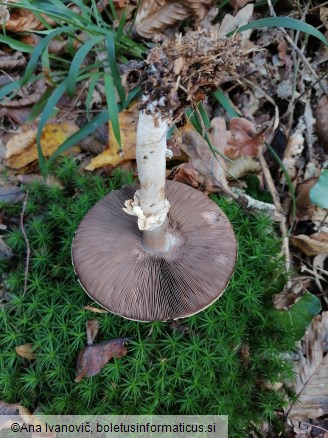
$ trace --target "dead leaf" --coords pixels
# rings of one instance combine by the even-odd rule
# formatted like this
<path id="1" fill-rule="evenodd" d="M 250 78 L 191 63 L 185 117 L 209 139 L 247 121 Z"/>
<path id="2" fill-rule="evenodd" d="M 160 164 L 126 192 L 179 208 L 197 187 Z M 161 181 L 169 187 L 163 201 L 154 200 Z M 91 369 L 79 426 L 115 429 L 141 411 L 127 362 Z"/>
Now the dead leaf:
<path id="1" fill-rule="evenodd" d="M 240 156 L 247 156 L 256 157 L 264 144 L 264 133 L 257 133 L 255 128 L 253 124 L 246 119 L 242 118 L 232 118 L 229 125 L 229 131 L 227 131 L 227 144 L 224 150 L 224 154 L 230 158 L 234 159 Z"/>
<path id="2" fill-rule="evenodd" d="M 317 105 L 315 112 L 316 123 L 315 126 L 317 134 L 322 144 L 322 145 L 326 150 L 327 153 L 328 151 L 328 97 L 324 95 L 320 99 Z"/>
<path id="3" fill-rule="evenodd" d="M 14 32 L 20 32 L 36 30 L 41 30 L 45 28 L 45 25 L 30 11 L 26 9 L 22 8 L 16 8 L 14 7 L 10 9 L 8 19 L 4 22 L 4 26 L 7 31 Z M 46 15 L 41 14 L 42 18 L 49 24 L 52 26 L 57 23 Z"/>
<path id="4" fill-rule="evenodd" d="M 99 373 L 104 366 L 114 357 L 119 358 L 126 356 L 127 352 L 125 345 L 127 338 L 119 338 L 117 339 L 103 342 L 103 343 L 92 345 L 88 345 L 79 355 L 77 361 L 77 375 L 74 382 L 80 382 L 85 376 L 90 377 L 94 376 Z"/>
<path id="5" fill-rule="evenodd" d="M 328 414 L 328 355 L 325 355 L 324 346 L 327 340 L 328 328 L 328 312 L 323 312 L 322 315 L 315 316 L 310 327 L 307 331 L 304 338 L 301 342 L 301 349 L 302 353 L 298 363 L 295 368 L 297 377 L 296 382 L 295 389 L 298 396 L 298 402 L 291 406 L 288 411 L 288 418 L 302 420 L 320 417 Z"/>
<path id="6" fill-rule="evenodd" d="M 135 149 L 136 143 L 136 127 L 138 119 L 138 109 L 136 104 L 132 107 L 119 113 L 119 122 L 123 152 L 121 153 L 112 128 L 112 124 L 109 122 L 109 146 L 99 155 L 92 159 L 90 163 L 84 168 L 87 170 L 92 171 L 99 167 L 110 166 L 114 167 L 126 160 L 135 159 L 136 155 Z"/>
<path id="7" fill-rule="evenodd" d="M 163 33 L 170 33 L 173 37 L 175 28 L 180 22 L 187 18 L 192 17 L 198 22 L 202 20 L 212 5 L 216 4 L 216 0 L 159 0 L 155 1 L 151 0 L 143 0 L 136 16 L 135 23 L 135 31 L 142 37 L 150 39 L 156 34 Z"/>
<path id="8" fill-rule="evenodd" d="M 200 184 L 196 181 L 199 179 L 199 175 L 197 171 L 194 169 L 190 163 L 184 163 L 177 167 L 173 174 L 173 180 L 179 182 L 186 184 L 192 187 L 198 188 Z"/>
<path id="9" fill-rule="evenodd" d="M 257 173 L 261 171 L 261 167 L 260 163 L 253 158 L 249 156 L 240 156 L 231 162 L 227 163 L 227 179 L 238 179 L 244 177 L 245 175 Z"/>
<path id="10" fill-rule="evenodd" d="M 218 188 L 222 189 L 233 196 L 232 192 L 228 186 L 226 179 L 225 166 L 225 160 L 219 155 L 214 156 L 210 149 L 208 143 L 198 132 L 186 130 L 182 135 L 182 143 L 181 148 L 189 157 L 189 164 L 198 174 L 197 181 L 205 187 L 205 193 L 210 193 L 217 190 Z M 211 131 L 209 134 L 212 144 L 219 152 L 224 153 L 226 146 L 226 133 L 225 122 L 223 118 L 217 117 L 211 121 Z"/>
<path id="11" fill-rule="evenodd" d="M 253 0 L 230 0 L 230 6 L 231 6 L 235 9 L 239 9 L 244 7 L 246 4 L 251 3 L 249 2 Z"/>
<path id="12" fill-rule="evenodd" d="M 28 416 L 32 415 L 29 410 L 19 404 L 10 404 L 3 401 L 0 401 L 0 415 L 24 415 Z"/>
<path id="13" fill-rule="evenodd" d="M 309 236 L 303 235 L 292 236 L 291 239 L 292 244 L 301 250 L 305 255 L 311 256 L 319 254 L 328 253 L 328 233 L 324 232 L 316 233 Z"/>
<path id="14" fill-rule="evenodd" d="M 91 311 L 95 313 L 108 313 L 108 311 L 104 309 L 101 309 L 90 306 L 85 306 L 84 309 L 87 310 Z"/>
<path id="15" fill-rule="evenodd" d="M 306 180 L 302 183 L 297 185 L 296 194 L 296 220 L 302 221 L 311 220 L 315 210 L 316 206 L 311 202 L 309 194 L 311 189 L 319 179 L 317 177 L 313 177 Z"/>
<path id="16" fill-rule="evenodd" d="M 25 195 L 20 188 L 16 186 L 6 185 L 1 187 L 0 188 L 0 202 L 13 204 L 19 202 L 23 199 Z"/>
<path id="17" fill-rule="evenodd" d="M 232 32 L 244 25 L 248 24 L 253 14 L 254 8 L 254 4 L 247 4 L 246 6 L 239 10 L 235 17 L 230 14 L 225 14 L 219 28 L 218 35 L 221 38 L 225 38 L 228 32 Z M 252 30 L 245 31 L 239 36 L 241 43 L 242 48 L 246 49 L 250 49 L 254 44 L 249 44 L 249 40 Z"/>
<path id="18" fill-rule="evenodd" d="M 15 347 L 16 353 L 20 356 L 26 359 L 32 360 L 36 358 L 36 354 L 33 351 L 33 345 L 32 343 L 28 343 L 26 344 L 25 344 L 18 346 Z"/>
<path id="19" fill-rule="evenodd" d="M 19 67 L 23 67 L 26 63 L 26 59 L 23 55 L 22 52 L 17 51 L 13 53 L 7 54 L 1 50 L 0 51 L 0 69 L 9 70 Z"/>
<path id="20" fill-rule="evenodd" d="M 296 129 L 295 133 L 290 136 L 288 140 L 287 146 L 284 152 L 283 157 L 283 163 L 291 179 L 294 180 L 297 174 L 297 161 L 301 155 L 304 148 L 304 136 L 303 134 L 305 127 L 304 123 L 302 126 Z"/>
<path id="21" fill-rule="evenodd" d="M 36 142 L 37 128 L 30 128 L 25 126 L 20 133 L 13 136 L 6 145 L 7 151 L 5 165 L 14 169 L 21 169 L 39 158 L 37 151 Z M 65 123 L 53 124 L 47 124 L 44 129 L 41 136 L 41 147 L 45 156 L 51 156 L 65 140 L 78 130 L 78 126 L 71 122 L 63 122 Z"/>
<path id="22" fill-rule="evenodd" d="M 11 250 L 5 243 L 2 236 L 0 236 L 0 260 L 3 259 L 7 259 L 12 257 L 13 255 L 12 251 Z M 1 230 L 3 228 L 1 227 L 0 227 Z"/>
<path id="23" fill-rule="evenodd" d="M 97 320 L 88 320 L 86 324 L 87 342 L 88 345 L 91 345 L 96 337 L 99 329 L 99 324 Z"/>

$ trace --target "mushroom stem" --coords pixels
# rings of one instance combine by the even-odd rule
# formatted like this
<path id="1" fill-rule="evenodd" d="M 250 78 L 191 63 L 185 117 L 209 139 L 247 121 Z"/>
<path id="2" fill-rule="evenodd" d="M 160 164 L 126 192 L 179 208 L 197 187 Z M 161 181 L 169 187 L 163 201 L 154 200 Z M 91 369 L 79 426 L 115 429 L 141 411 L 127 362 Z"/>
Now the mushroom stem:
<path id="1" fill-rule="evenodd" d="M 165 232 L 166 226 L 165 226 L 168 208 L 168 202 L 165 198 L 166 155 L 167 146 L 166 137 L 168 126 L 167 120 L 163 118 L 156 112 L 147 114 L 145 111 L 140 111 L 136 139 L 136 156 L 140 185 L 140 189 L 138 190 L 139 204 L 143 213 L 147 219 L 152 217 L 159 218 L 148 228 L 144 226 L 143 233 L 143 242 L 144 248 L 150 252 L 157 252 L 166 251 L 168 244 Z"/>

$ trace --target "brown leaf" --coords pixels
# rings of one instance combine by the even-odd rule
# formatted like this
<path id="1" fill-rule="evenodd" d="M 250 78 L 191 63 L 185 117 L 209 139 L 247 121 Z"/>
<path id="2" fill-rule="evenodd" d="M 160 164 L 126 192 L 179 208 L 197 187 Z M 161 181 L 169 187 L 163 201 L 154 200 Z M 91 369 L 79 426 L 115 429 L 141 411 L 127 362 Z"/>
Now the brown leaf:
<path id="1" fill-rule="evenodd" d="M 79 355 L 77 361 L 77 375 L 74 382 L 80 382 L 84 376 L 90 377 L 94 376 L 99 373 L 104 366 L 114 357 L 119 358 L 126 356 L 127 350 L 124 344 L 128 338 L 119 338 L 117 339 L 108 341 L 98 344 L 92 345 L 88 345 Z"/>
<path id="2" fill-rule="evenodd" d="M 249 2 L 253 0 L 230 0 L 230 6 L 231 6 L 235 9 L 239 9 L 244 7 L 246 4 L 251 3 Z"/>
<path id="3" fill-rule="evenodd" d="M 312 217 L 316 208 L 314 204 L 311 202 L 309 194 L 310 190 L 315 184 L 319 178 L 313 177 L 306 180 L 302 183 L 297 186 L 296 195 L 296 216 L 297 220 L 302 221 L 310 220 Z"/>
<path id="4" fill-rule="evenodd" d="M 16 353 L 20 356 L 27 359 L 32 360 L 36 358 L 36 354 L 33 351 L 33 345 L 32 343 L 28 343 L 26 344 L 25 344 L 18 346 L 15 347 Z"/>
<path id="5" fill-rule="evenodd" d="M 9 70 L 19 67 L 23 67 L 26 63 L 26 59 L 21 52 L 17 51 L 12 54 L 7 54 L 1 50 L 0 51 L 0 69 Z"/>
<path id="6" fill-rule="evenodd" d="M 190 131 L 188 130 L 182 134 L 182 143 L 181 148 L 189 157 L 189 164 L 199 175 L 197 178 L 197 182 L 203 185 L 207 194 L 215 191 L 219 188 L 223 189 L 228 193 L 232 194 L 226 180 L 225 169 L 225 160 L 219 155 L 214 156 L 210 149 L 208 144 L 204 138 L 195 131 Z M 213 147 L 223 153 L 226 146 L 226 133 L 225 122 L 223 118 L 217 117 L 211 121 L 211 132 L 209 133 Z"/>
<path id="7" fill-rule="evenodd" d="M 171 31 L 171 34 L 174 35 L 174 30 L 177 25 L 186 18 L 193 17 L 198 22 L 202 20 L 208 11 L 216 2 L 215 0 L 159 0 L 155 1 L 151 0 L 143 0 L 136 17 L 135 24 L 135 31 L 141 36 L 145 38 L 152 38 L 157 33 L 163 33 L 166 31 Z"/>
<path id="8" fill-rule="evenodd" d="M 10 404 L 3 401 L 0 401 L 0 415 L 25 415 L 29 416 L 32 415 L 29 411 L 29 410 L 19 404 Z"/>
<path id="9" fill-rule="evenodd" d="M 44 24 L 40 21 L 38 19 L 32 12 L 26 9 L 22 8 L 11 8 L 10 11 L 9 18 L 4 24 L 7 31 L 14 32 L 19 32 L 35 30 L 41 30 L 45 28 Z M 57 24 L 52 19 L 45 15 L 41 14 L 42 18 L 49 24 L 52 25 Z"/>
<path id="10" fill-rule="evenodd" d="M 328 253 L 328 233 L 324 232 L 316 233 L 309 236 L 303 235 L 292 236 L 291 239 L 292 244 L 299 248 L 302 252 L 309 256 L 311 256 L 319 254 Z"/>
<path id="11" fill-rule="evenodd" d="M 99 324 L 97 320 L 88 320 L 86 324 L 87 342 L 88 345 L 91 345 L 96 337 L 99 329 Z"/>
<path id="12" fill-rule="evenodd" d="M 316 131 L 320 141 L 321 141 L 322 145 L 326 150 L 327 153 L 328 151 L 328 100 L 327 96 L 323 95 L 319 101 L 315 111 L 316 125 L 315 124 Z"/>
<path id="13" fill-rule="evenodd" d="M 182 164 L 174 171 L 173 180 L 179 182 L 186 184 L 193 187 L 198 188 L 200 184 L 196 181 L 199 180 L 199 173 L 194 169 L 190 163 L 186 163 Z"/>
<path id="14" fill-rule="evenodd" d="M 327 340 L 328 326 L 328 312 L 324 312 L 314 318 L 310 327 L 307 331 L 304 338 L 301 342 L 301 353 L 299 361 L 295 369 L 297 378 L 295 388 L 299 400 L 289 408 L 288 415 L 288 419 L 295 419 L 304 420 L 310 418 L 316 418 L 328 414 L 328 393 L 327 389 L 328 375 L 328 355 L 325 355 L 324 349 L 324 345 Z"/>
<path id="15" fill-rule="evenodd" d="M 228 157 L 234 159 L 241 155 L 248 156 L 256 157 L 263 146 L 264 142 L 264 133 L 257 133 L 253 124 L 247 120 L 242 118 L 233 118 L 230 122 L 229 131 L 227 131 L 227 145 L 224 152 Z"/>

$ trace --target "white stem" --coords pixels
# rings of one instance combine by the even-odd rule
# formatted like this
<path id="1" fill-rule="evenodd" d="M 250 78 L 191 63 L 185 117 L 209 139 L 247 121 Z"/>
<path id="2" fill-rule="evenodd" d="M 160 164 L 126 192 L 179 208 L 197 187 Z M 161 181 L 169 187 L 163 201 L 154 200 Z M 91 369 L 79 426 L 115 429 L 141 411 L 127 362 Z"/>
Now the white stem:
<path id="1" fill-rule="evenodd" d="M 166 219 L 169 208 L 169 204 L 165 197 L 166 156 L 167 152 L 166 143 L 166 137 L 168 126 L 167 120 L 162 118 L 154 109 L 147 114 L 144 110 L 140 112 L 137 130 L 136 143 L 136 155 L 139 179 L 140 181 L 140 189 L 136 192 L 133 200 L 126 201 L 124 211 L 129 214 L 137 216 L 139 229 L 143 231 L 143 245 L 146 250 L 151 253 L 161 252 L 167 250 L 169 246 L 169 240 L 165 233 L 167 220 Z"/>
<path id="2" fill-rule="evenodd" d="M 165 192 L 166 160 L 166 137 L 168 126 L 167 121 L 153 114 L 147 114 L 143 111 L 140 111 L 136 139 L 136 156 L 140 186 L 139 194 L 140 206 L 146 217 L 159 215 L 163 210 L 165 206 Z"/>

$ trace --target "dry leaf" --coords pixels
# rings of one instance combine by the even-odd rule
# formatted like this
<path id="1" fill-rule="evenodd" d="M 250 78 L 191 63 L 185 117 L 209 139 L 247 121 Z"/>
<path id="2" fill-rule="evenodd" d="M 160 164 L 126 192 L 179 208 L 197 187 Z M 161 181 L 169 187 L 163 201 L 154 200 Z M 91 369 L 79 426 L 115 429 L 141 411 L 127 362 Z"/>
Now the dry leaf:
<path id="1" fill-rule="evenodd" d="M 9 55 L 4 52 L 0 49 L 0 69 L 9 70 L 19 67 L 23 67 L 26 63 L 26 59 L 23 55 L 22 52 L 17 51 L 12 54 Z"/>
<path id="2" fill-rule="evenodd" d="M 32 343 L 28 343 L 26 344 L 25 344 L 18 346 L 15 347 L 16 353 L 20 356 L 26 359 L 32 360 L 36 358 L 36 354 L 33 351 L 33 345 Z"/>
<path id="3" fill-rule="evenodd" d="M 26 166 L 30 163 L 38 159 L 38 156 L 36 144 L 36 140 L 37 128 L 26 128 L 25 126 L 26 132 L 22 128 L 22 132 L 13 136 L 6 145 L 7 151 L 5 165 L 14 169 L 20 169 Z M 47 124 L 43 130 L 41 137 L 41 147 L 45 156 L 49 156 L 53 154 L 64 141 L 78 130 L 78 126 L 71 122 L 64 122 L 66 123 L 52 124 Z"/>
<path id="4" fill-rule="evenodd" d="M 181 148 L 189 157 L 189 164 L 197 173 L 197 181 L 205 187 L 205 193 L 210 193 L 215 191 L 219 188 L 234 196 L 228 186 L 226 179 L 225 166 L 225 160 L 219 155 L 214 156 L 210 149 L 208 143 L 198 132 L 186 130 L 182 135 L 182 143 Z M 211 121 L 211 131 L 209 134 L 213 146 L 221 153 L 225 150 L 226 144 L 226 133 L 225 122 L 223 118 L 217 117 Z"/>
<path id="5" fill-rule="evenodd" d="M 45 28 L 44 24 L 38 20 L 34 14 L 30 11 L 26 9 L 22 8 L 11 8 L 9 12 L 9 19 L 4 22 L 4 26 L 7 31 L 14 32 L 20 32 L 36 30 L 41 30 Z M 41 14 L 42 17 L 46 22 L 52 26 L 56 24 L 55 21 L 48 17 L 47 15 Z"/>
<path id="6" fill-rule="evenodd" d="M 296 216 L 297 220 L 302 221 L 310 220 L 312 217 L 316 208 L 316 206 L 311 202 L 309 194 L 311 189 L 319 179 L 315 177 L 313 177 L 306 180 L 302 183 L 297 186 L 296 195 Z"/>
<path id="7" fill-rule="evenodd" d="M 241 155 L 246 156 L 256 157 L 264 144 L 264 133 L 257 133 L 255 128 L 253 124 L 246 119 L 240 118 L 232 118 L 230 122 L 229 129 L 227 132 L 227 144 L 224 150 L 224 154 L 230 158 L 234 159 Z"/>
<path id="8" fill-rule="evenodd" d="M 315 112 L 316 124 L 315 126 L 317 134 L 323 146 L 326 150 L 328 153 L 328 100 L 327 96 L 323 95 L 320 99 L 316 108 Z"/>
<path id="9" fill-rule="evenodd" d="M 238 28 L 244 25 L 248 24 L 253 14 L 254 6 L 253 4 L 248 4 L 236 14 L 235 18 L 230 14 L 225 14 L 219 28 L 219 33 L 218 37 L 225 38 L 227 33 L 235 31 Z M 244 31 L 241 36 L 242 45 L 247 43 L 251 34 L 252 30 Z"/>
<path id="10" fill-rule="evenodd" d="M 95 313 L 108 313 L 108 311 L 104 309 L 101 309 L 90 306 L 85 306 L 84 309 L 87 310 L 91 311 Z"/>
<path id="11" fill-rule="evenodd" d="M 112 128 L 112 124 L 109 122 L 109 147 L 106 149 L 99 155 L 92 159 L 90 163 L 84 168 L 87 170 L 92 171 L 99 167 L 110 166 L 114 167 L 126 160 L 135 159 L 136 155 L 135 149 L 136 143 L 136 131 L 135 133 L 138 117 L 138 109 L 136 104 L 132 108 L 122 111 L 119 115 L 119 122 L 123 152 L 123 154 L 121 153 Z"/>
<path id="12" fill-rule="evenodd" d="M 145 38 L 152 38 L 156 34 L 171 30 L 171 34 L 174 35 L 175 27 L 182 21 L 187 18 L 192 17 L 198 22 L 202 20 L 212 5 L 216 4 L 216 0 L 159 0 L 155 1 L 151 0 L 143 0 L 142 4 L 138 11 L 135 22 L 135 31 L 141 36 Z"/>
<path id="13" fill-rule="evenodd" d="M 113 340 L 108 341 L 98 344 L 92 345 L 88 345 L 79 355 L 77 361 L 77 375 L 74 382 L 80 382 L 84 376 L 90 377 L 94 376 L 99 373 L 104 366 L 114 357 L 119 358 L 126 356 L 127 350 L 124 344 L 128 338 L 120 338 Z"/>
<path id="14" fill-rule="evenodd" d="M 253 0 L 230 0 L 230 6 L 231 6 L 235 9 L 239 9 L 244 7 L 246 4 L 251 3 L 249 2 Z"/>
<path id="15" fill-rule="evenodd" d="M 305 235 L 299 235 L 291 237 L 291 242 L 304 253 L 309 256 L 311 256 L 319 254 L 328 253 L 328 233 L 324 232 L 316 233 L 309 236 Z"/>
<path id="16" fill-rule="evenodd" d="M 20 188 L 16 186 L 6 185 L 1 187 L 0 188 L 0 202 L 7 203 L 11 203 L 11 204 L 19 202 L 23 199 L 24 199 L 25 195 Z"/>
<path id="17" fill-rule="evenodd" d="M 99 324 L 97 320 L 88 320 L 86 324 L 87 342 L 88 345 L 94 344 L 92 343 L 97 335 L 99 328 Z"/>
<path id="18" fill-rule="evenodd" d="M 174 171 L 173 178 L 173 180 L 179 182 L 186 184 L 192 187 L 198 188 L 199 184 L 197 180 L 199 176 L 198 172 L 194 169 L 190 163 L 185 163 L 181 165 Z"/>
<path id="19" fill-rule="evenodd" d="M 32 415 L 29 410 L 19 404 L 10 404 L 3 401 L 0 401 L 0 415 L 23 415 L 30 416 Z"/>
<path id="20" fill-rule="evenodd" d="M 290 136 L 288 140 L 287 146 L 284 152 L 283 159 L 283 163 L 288 173 L 292 180 L 296 177 L 297 173 L 297 167 L 296 163 L 302 152 L 304 148 L 304 138 L 303 133 L 305 126 L 304 127 L 296 129 L 295 133 Z"/>
<path id="21" fill-rule="evenodd" d="M 244 177 L 245 175 L 257 173 L 261 171 L 261 167 L 260 163 L 253 158 L 249 156 L 240 156 L 231 162 L 227 163 L 228 168 L 227 169 L 227 179 L 238 179 Z"/>
<path id="22" fill-rule="evenodd" d="M 13 255 L 12 251 L 11 250 L 5 243 L 2 236 L 0 236 L 0 260 L 5 259 L 11 258 Z M 1 230 L 3 228 L 1 227 L 0 227 Z"/>
<path id="23" fill-rule="evenodd" d="M 297 375 L 295 390 L 299 397 L 298 403 L 296 403 L 289 408 L 288 417 L 290 419 L 304 420 L 310 418 L 316 418 L 328 414 L 328 356 L 324 351 L 324 346 L 327 341 L 328 331 L 328 312 L 324 312 L 314 318 L 310 327 L 307 331 L 304 338 L 301 342 L 302 354 L 295 370 Z"/>

